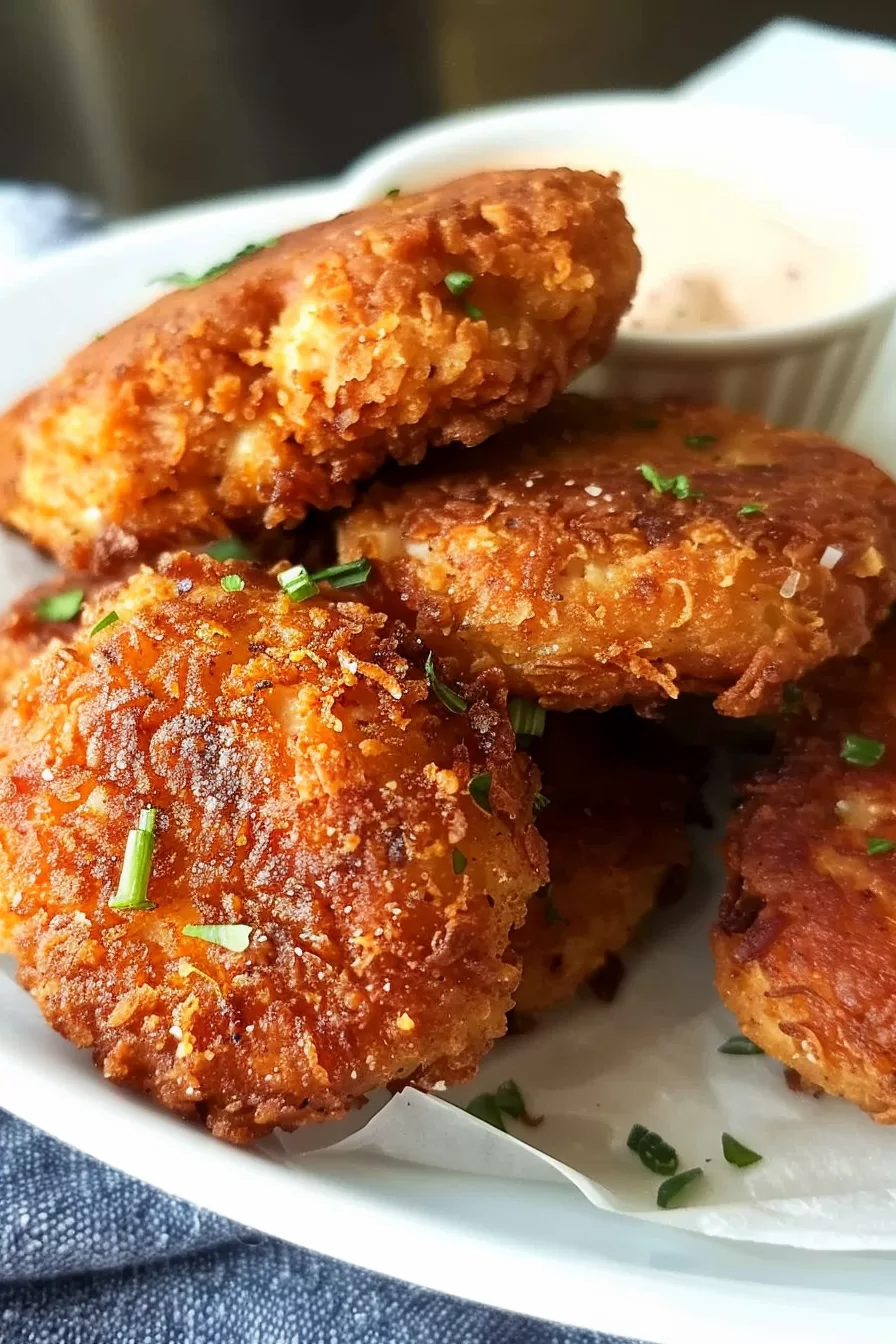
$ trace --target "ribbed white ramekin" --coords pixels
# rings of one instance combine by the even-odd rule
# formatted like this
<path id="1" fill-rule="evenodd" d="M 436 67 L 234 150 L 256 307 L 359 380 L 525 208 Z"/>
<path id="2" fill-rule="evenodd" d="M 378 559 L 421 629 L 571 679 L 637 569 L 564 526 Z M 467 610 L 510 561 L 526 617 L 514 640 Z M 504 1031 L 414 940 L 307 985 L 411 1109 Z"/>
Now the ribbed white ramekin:
<path id="1" fill-rule="evenodd" d="M 839 130 L 749 108 L 695 104 L 664 97 L 586 95 L 524 103 L 456 116 L 404 134 L 365 155 L 343 181 L 346 208 L 371 200 L 393 187 L 412 190 L 470 172 L 492 168 L 554 166 L 613 168 L 613 149 L 670 167 L 723 181 L 747 196 L 779 209 L 783 217 L 821 240 L 834 239 L 854 250 L 864 263 L 866 281 L 854 301 L 817 320 L 747 331 L 655 334 L 622 331 L 606 361 L 581 376 L 581 390 L 646 398 L 675 394 L 758 412 L 774 423 L 842 433 L 871 371 L 896 311 L 896 246 L 892 243 L 896 210 L 896 163 L 848 140 Z"/>

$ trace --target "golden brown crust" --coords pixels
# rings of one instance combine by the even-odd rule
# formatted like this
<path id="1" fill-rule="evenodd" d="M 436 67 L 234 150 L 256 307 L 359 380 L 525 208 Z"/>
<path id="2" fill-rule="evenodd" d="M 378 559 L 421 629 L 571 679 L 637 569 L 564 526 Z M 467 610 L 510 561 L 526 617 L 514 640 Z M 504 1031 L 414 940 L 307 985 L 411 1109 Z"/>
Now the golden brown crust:
<path id="1" fill-rule="evenodd" d="M 767 1053 L 795 1070 L 807 1083 L 852 1100 L 881 1122 L 896 1123 L 896 940 L 892 929 L 896 904 L 896 852 L 868 855 L 868 839 L 896 839 L 896 626 L 892 621 L 857 660 L 831 663 L 807 684 L 799 717 L 787 724 L 781 764 L 753 781 L 747 801 L 732 821 L 727 844 L 728 887 L 713 938 L 718 990 L 745 1033 Z M 885 744 L 884 759 L 868 768 L 842 760 L 843 737 L 849 732 Z"/>
<path id="2" fill-rule="evenodd" d="M 733 717 L 756 714 L 777 704 L 781 686 L 833 655 L 853 653 L 866 641 L 896 595 L 896 485 L 869 461 L 817 433 L 771 429 L 757 418 L 721 408 L 592 402 L 566 395 L 528 424 L 501 436 L 473 466 L 442 459 L 392 484 L 376 483 L 340 525 L 340 548 L 345 557 L 366 554 L 375 561 L 383 598 L 414 620 L 422 637 L 438 647 L 465 647 L 473 667 L 496 665 L 506 670 L 513 692 L 537 697 L 545 706 L 567 709 L 655 702 L 687 690 L 717 694 L 716 708 Z M 700 499 L 656 491 L 638 469 L 646 464 L 669 481 L 680 475 Z M 843 552 L 832 570 L 820 564 L 828 545 Z M 753 502 L 765 511 L 744 515 L 739 510 Z M 792 598 L 781 595 L 790 581 L 798 585 Z"/>
<path id="3" fill-rule="evenodd" d="M 621 711 L 608 716 L 593 714 L 549 715 L 545 735 L 532 749 L 550 805 L 539 815 L 538 824 L 549 851 L 550 883 L 531 900 L 525 924 L 513 934 L 512 945 L 522 959 L 522 977 L 513 999 L 521 1012 L 539 1012 L 568 999 L 583 982 L 623 948 L 644 916 L 656 905 L 683 892 L 690 858 L 685 828 L 686 814 L 693 791 L 693 774 L 683 752 L 674 748 L 662 731 Z"/>
<path id="4" fill-rule="evenodd" d="M 530 818 L 538 773 L 516 749 L 498 678 L 466 682 L 470 712 L 452 715 L 437 701 L 386 619 L 355 603 L 320 600 L 294 605 L 260 569 L 180 554 L 138 572 L 113 597 L 121 621 L 92 639 L 84 633 L 46 651 L 22 678 L 0 721 L 0 898 L 13 929 L 20 977 L 51 1024 L 78 1045 L 90 1048 L 107 1077 L 144 1091 L 234 1142 L 342 1114 L 380 1084 L 409 1079 L 423 1085 L 470 1074 L 502 1027 L 519 972 L 506 956 L 509 932 L 545 875 L 544 850 Z M 110 911 L 130 827 L 149 804 L 159 808 L 148 911 Z M 249 950 L 236 954 L 182 933 L 184 924 L 250 925 Z M 471 774 L 490 770 L 493 816 L 478 808 L 467 790 Z M 224 571 L 241 574 L 245 590 L 226 594 L 218 584 Z M 467 855 L 464 875 L 453 872 L 453 847 Z"/>
<path id="5" fill-rule="evenodd" d="M 75 356 L 58 376 L 0 419 L 0 516 L 70 566 L 89 569 L 221 534 L 234 524 L 270 527 L 300 521 L 309 506 L 328 508 L 349 502 L 352 482 L 369 475 L 390 455 L 402 462 L 419 461 L 428 443 L 479 443 L 506 422 L 519 421 L 543 405 L 586 364 L 604 354 L 634 291 L 640 259 L 613 178 L 561 169 L 480 174 L 420 194 L 392 199 L 285 236 L 198 287 L 170 293 Z M 465 296 L 453 297 L 443 280 L 451 270 L 472 274 L 476 282 Z M 483 321 L 467 317 L 468 300 L 485 314 Z"/>

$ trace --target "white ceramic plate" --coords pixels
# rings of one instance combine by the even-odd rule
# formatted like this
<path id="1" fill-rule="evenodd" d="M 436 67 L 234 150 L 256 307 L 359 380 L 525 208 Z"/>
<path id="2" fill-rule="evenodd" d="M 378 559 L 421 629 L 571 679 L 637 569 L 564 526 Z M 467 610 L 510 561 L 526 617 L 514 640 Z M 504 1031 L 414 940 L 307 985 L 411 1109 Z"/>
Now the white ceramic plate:
<path id="1" fill-rule="evenodd" d="M 462 1176 L 361 1155 L 349 1162 L 317 1157 L 313 1170 L 298 1163 L 276 1141 L 253 1151 L 235 1150 L 102 1081 L 86 1057 L 49 1031 L 28 997 L 14 985 L 12 965 L 0 957 L 0 1103 L 56 1137 L 153 1185 L 285 1240 L 438 1290 L 550 1319 L 667 1344 L 755 1344 L 757 1333 L 798 1344 L 834 1344 L 855 1333 L 866 1344 L 892 1340 L 895 1305 L 891 1257 L 880 1254 L 828 1254 L 719 1241 L 596 1211 L 573 1188 Z M 245 243 L 334 213 L 352 204 L 349 184 L 290 189 L 183 210 L 131 225 L 29 267 L 0 297 L 3 326 L 0 404 L 6 404 L 55 368 L 66 353 L 152 297 L 144 282 L 171 269 L 206 267 Z M 4 549 L 5 588 L 26 583 L 27 553 Z"/>

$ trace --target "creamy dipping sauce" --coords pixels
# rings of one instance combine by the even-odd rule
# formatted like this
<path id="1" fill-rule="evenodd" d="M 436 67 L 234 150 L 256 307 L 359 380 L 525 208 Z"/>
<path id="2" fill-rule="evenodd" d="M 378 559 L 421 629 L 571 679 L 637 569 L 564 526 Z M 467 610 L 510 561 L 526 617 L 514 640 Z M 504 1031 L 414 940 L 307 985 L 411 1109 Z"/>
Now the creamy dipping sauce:
<path id="1" fill-rule="evenodd" d="M 827 315 L 860 296 L 867 280 L 861 260 L 851 252 L 810 237 L 789 222 L 724 183 L 634 159 L 614 157 L 614 166 L 622 177 L 621 193 L 642 254 L 642 269 L 633 306 L 621 325 L 622 332 L 682 333 L 781 326 Z"/>

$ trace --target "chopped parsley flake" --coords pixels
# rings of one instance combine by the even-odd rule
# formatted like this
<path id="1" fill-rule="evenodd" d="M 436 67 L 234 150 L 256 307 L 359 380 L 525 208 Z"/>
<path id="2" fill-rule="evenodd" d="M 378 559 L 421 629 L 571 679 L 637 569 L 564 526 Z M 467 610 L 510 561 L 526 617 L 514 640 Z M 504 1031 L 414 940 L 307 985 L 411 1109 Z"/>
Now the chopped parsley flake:
<path id="1" fill-rule="evenodd" d="M 462 271 L 454 271 L 447 274 L 444 278 L 444 282 L 446 287 L 452 295 L 457 296 L 461 295 L 473 285 L 474 281 L 473 275 Z"/>
<path id="2" fill-rule="evenodd" d="M 660 1135 L 639 1124 L 634 1124 L 631 1129 L 626 1142 L 629 1149 L 636 1154 L 644 1166 L 655 1173 L 664 1176 L 673 1176 L 678 1168 L 678 1156 L 676 1150 L 662 1139 Z"/>
<path id="3" fill-rule="evenodd" d="M 514 1119 L 518 1119 L 531 1126 L 536 1126 L 542 1122 L 543 1117 L 534 1117 L 528 1112 L 519 1086 L 512 1080 L 508 1080 L 498 1086 L 494 1093 L 483 1093 L 473 1099 L 466 1107 L 467 1112 L 505 1132 L 506 1128 L 503 1118 L 506 1115 Z"/>
<path id="4" fill-rule="evenodd" d="M 475 803 L 484 811 L 491 814 L 492 810 L 490 796 L 492 777 L 492 772 L 482 772 L 472 777 L 469 782 L 468 790 Z"/>
<path id="5" fill-rule="evenodd" d="M 856 734 L 844 734 L 840 754 L 845 763 L 861 767 L 872 767 L 881 761 L 885 753 L 885 744 L 876 740 Z"/>
<path id="6" fill-rule="evenodd" d="M 721 1141 L 723 1154 L 727 1162 L 732 1165 L 741 1168 L 752 1165 L 762 1160 L 762 1156 L 749 1148 L 729 1134 L 723 1132 Z"/>
<path id="7" fill-rule="evenodd" d="M 541 792 L 537 792 L 534 797 L 533 802 L 533 812 L 536 816 L 549 806 L 551 801 L 546 795 Z"/>
<path id="8" fill-rule="evenodd" d="M 718 1047 L 718 1053 L 730 1055 L 763 1055 L 764 1051 L 748 1038 L 742 1035 L 733 1035 Z"/>
<path id="9" fill-rule="evenodd" d="M 679 1203 L 679 1196 L 692 1184 L 704 1175 L 700 1168 L 693 1168 L 676 1174 L 661 1183 L 657 1191 L 656 1201 L 659 1208 L 667 1209 Z"/>
<path id="10" fill-rule="evenodd" d="M 104 615 L 90 630 L 90 637 L 94 636 L 116 623 L 118 623 L 120 619 L 117 613 L 113 610 Z"/>
<path id="11" fill-rule="evenodd" d="M 767 505 L 755 502 L 743 504 L 738 511 L 740 516 L 750 516 L 758 514 L 764 514 L 767 510 Z"/>
<path id="12" fill-rule="evenodd" d="M 182 288 L 195 288 L 202 284 L 220 277 L 238 262 L 273 246 L 280 240 L 277 236 L 258 243 L 249 243 L 227 260 L 214 265 L 204 272 L 196 275 L 180 271 L 154 278 L 151 283 L 165 284 Z"/>
<path id="13" fill-rule="evenodd" d="M 397 197 L 400 193 L 400 187 L 391 187 L 385 193 L 385 198 L 390 199 Z"/>
<path id="14" fill-rule="evenodd" d="M 688 477 L 683 474 L 667 477 L 662 476 L 651 464 L 640 464 L 638 470 L 647 482 L 659 493 L 669 493 L 679 500 L 703 498 L 703 492 L 691 490 Z"/>
<path id="15" fill-rule="evenodd" d="M 242 592 L 245 588 L 245 582 L 242 577 L 236 574 L 228 574 L 221 577 L 220 582 L 221 588 L 226 592 Z"/>
<path id="16" fill-rule="evenodd" d="M 243 952 L 248 948 L 253 926 L 240 924 L 198 925 L 186 924 L 182 930 L 184 936 L 197 938 L 212 944 L 219 945 L 230 951 Z"/>
<path id="17" fill-rule="evenodd" d="M 116 895 L 109 902 L 109 908 L 116 910 L 150 910 L 156 908 L 147 896 L 153 856 L 156 809 L 151 807 L 141 810 L 136 828 L 129 830 L 123 864 Z"/>
<path id="18" fill-rule="evenodd" d="M 494 1093 L 483 1093 L 473 1098 L 465 1108 L 468 1113 L 502 1131 L 506 1133 L 506 1127 Z"/>
<path id="19" fill-rule="evenodd" d="M 869 837 L 866 844 L 866 851 L 869 856 L 877 856 L 887 854 L 896 850 L 896 842 L 884 838 L 874 837 Z"/>
<path id="20" fill-rule="evenodd" d="M 62 592 L 49 595 L 38 602 L 35 609 L 35 613 L 39 620 L 49 622 L 65 622 L 73 620 L 79 613 L 83 604 L 85 594 L 83 588 L 73 588 Z"/>
<path id="21" fill-rule="evenodd" d="M 464 310 L 466 314 L 471 320 L 476 321 L 484 320 L 485 315 L 482 309 L 470 303 L 464 304 Z"/>
<path id="22" fill-rule="evenodd" d="M 465 871 L 467 867 L 467 857 L 457 848 L 452 849 L 452 870 L 455 875 L 462 875 Z"/>
<path id="23" fill-rule="evenodd" d="M 468 701 L 439 678 L 435 667 L 433 653 L 429 652 L 425 664 L 425 675 L 430 686 L 437 698 L 451 711 L 458 714 L 465 713 L 468 709 Z"/>

